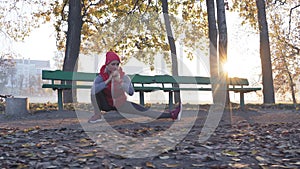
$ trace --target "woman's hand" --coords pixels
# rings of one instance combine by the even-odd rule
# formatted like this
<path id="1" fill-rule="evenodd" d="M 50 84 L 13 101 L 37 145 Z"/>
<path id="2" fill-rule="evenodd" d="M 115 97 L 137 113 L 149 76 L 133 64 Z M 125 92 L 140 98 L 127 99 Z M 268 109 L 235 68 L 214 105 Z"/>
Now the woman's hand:
<path id="1" fill-rule="evenodd" d="M 120 82 L 120 75 L 118 71 L 118 70 L 111 72 L 108 79 L 105 81 L 105 84 L 109 84 L 107 83 L 111 82 L 112 78 L 113 79 L 119 82 Z"/>
<path id="2" fill-rule="evenodd" d="M 112 78 L 113 80 L 114 72 L 113 72 L 109 74 L 109 78 L 105 81 L 105 84 L 109 84 L 107 83 L 111 82 Z"/>
<path id="3" fill-rule="evenodd" d="M 119 73 L 116 69 L 116 71 L 113 71 L 111 74 L 113 78 L 115 78 L 121 75 Z"/>
<path id="4" fill-rule="evenodd" d="M 112 75 L 113 79 L 119 82 L 120 82 L 120 75 L 119 71 L 115 70 L 117 71 L 112 72 Z"/>

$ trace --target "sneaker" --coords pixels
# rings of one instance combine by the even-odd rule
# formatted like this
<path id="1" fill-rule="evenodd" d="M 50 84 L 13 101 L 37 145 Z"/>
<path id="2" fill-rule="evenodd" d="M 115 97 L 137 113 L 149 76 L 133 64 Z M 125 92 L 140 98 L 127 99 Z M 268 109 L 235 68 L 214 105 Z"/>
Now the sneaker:
<path id="1" fill-rule="evenodd" d="M 181 119 L 182 108 L 182 104 L 180 103 L 179 102 L 179 106 L 175 108 L 175 109 L 170 112 L 172 116 L 172 119 L 178 121 Z"/>
<path id="2" fill-rule="evenodd" d="M 88 121 L 90 123 L 97 123 L 102 121 L 102 115 L 100 114 L 96 114 L 92 116 Z"/>

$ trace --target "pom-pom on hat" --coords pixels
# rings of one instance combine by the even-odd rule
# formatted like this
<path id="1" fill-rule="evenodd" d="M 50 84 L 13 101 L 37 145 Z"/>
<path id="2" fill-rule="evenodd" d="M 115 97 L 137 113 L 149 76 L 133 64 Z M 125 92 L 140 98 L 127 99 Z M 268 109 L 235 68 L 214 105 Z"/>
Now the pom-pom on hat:
<path id="1" fill-rule="evenodd" d="M 120 62 L 120 57 L 114 52 L 110 51 L 106 53 L 106 59 L 105 64 L 107 65 L 111 62 L 115 60 L 116 60 Z"/>

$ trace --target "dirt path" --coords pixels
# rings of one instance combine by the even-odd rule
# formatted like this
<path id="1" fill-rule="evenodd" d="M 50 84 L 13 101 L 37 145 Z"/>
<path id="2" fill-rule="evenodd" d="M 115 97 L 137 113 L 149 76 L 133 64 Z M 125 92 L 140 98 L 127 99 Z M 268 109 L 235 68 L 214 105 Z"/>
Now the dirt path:
<path id="1" fill-rule="evenodd" d="M 89 112 L 61 111 L 42 111 L 18 117 L 0 114 L 0 168 L 104 168 L 173 168 L 177 169 L 194 168 L 200 169 L 217 168 L 227 168 L 231 169 L 244 168 L 300 168 L 300 152 L 300 112 L 284 109 L 261 108 L 253 107 L 243 111 L 236 109 L 232 110 L 233 118 L 233 126 L 225 125 L 217 128 L 208 140 L 202 142 L 198 140 L 202 132 L 203 124 L 207 116 L 209 106 L 200 106 L 197 110 L 187 107 L 184 111 L 185 115 L 198 112 L 197 119 L 190 130 L 180 140 L 173 134 L 184 132 L 184 128 L 179 127 L 171 131 L 171 126 L 176 123 L 169 119 L 163 119 L 148 123 L 137 123 L 123 118 L 116 113 L 109 113 L 104 116 L 106 120 L 119 134 L 108 132 L 101 124 L 87 125 L 86 121 L 93 114 Z M 188 123 L 194 119 L 187 117 L 178 123 L 183 122 Z M 124 142 L 123 137 L 127 137 L 130 139 Z M 159 139 L 149 139 L 158 136 Z M 96 135 L 94 139 L 91 134 Z M 150 154 L 154 152 L 159 154 Z"/>
<path id="2" fill-rule="evenodd" d="M 0 114 L 0 121 L 1 127 L 20 128 L 29 128 L 37 126 L 44 128 L 59 128 L 63 127 L 68 128 L 81 128 L 81 123 L 85 123 L 92 114 L 91 112 L 79 111 L 40 111 L 33 113 L 24 114 L 24 116 L 9 116 L 4 113 Z M 232 116 L 232 120 L 233 124 L 237 124 L 241 121 L 246 121 L 251 124 L 258 123 L 264 123 L 268 124 L 275 123 L 279 123 L 300 122 L 300 111 L 291 110 L 287 109 L 262 108 L 256 107 L 251 107 L 243 111 L 238 109 L 231 110 Z M 207 117 L 207 113 L 209 109 L 209 105 L 205 105 L 198 108 L 185 106 L 187 107 L 182 113 L 189 113 L 189 111 L 198 111 L 198 118 L 203 120 Z M 107 113 L 105 118 L 110 119 L 112 125 L 123 125 L 127 123 L 133 124 L 121 118 L 114 113 Z M 164 119 L 156 122 L 160 123 L 161 122 L 170 123 L 173 121 L 169 119 Z"/>

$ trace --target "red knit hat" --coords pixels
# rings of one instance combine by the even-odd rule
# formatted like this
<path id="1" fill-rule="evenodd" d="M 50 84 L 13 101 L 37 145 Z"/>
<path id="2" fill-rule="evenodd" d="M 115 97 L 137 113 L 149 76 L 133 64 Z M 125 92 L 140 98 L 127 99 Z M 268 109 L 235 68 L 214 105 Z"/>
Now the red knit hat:
<path id="1" fill-rule="evenodd" d="M 107 65 L 111 62 L 115 60 L 119 61 L 120 63 L 120 59 L 119 56 L 114 52 L 110 51 L 106 53 L 106 59 L 105 64 Z"/>

